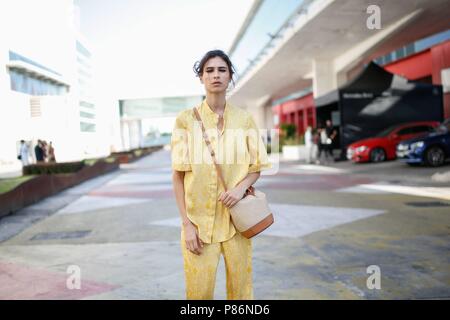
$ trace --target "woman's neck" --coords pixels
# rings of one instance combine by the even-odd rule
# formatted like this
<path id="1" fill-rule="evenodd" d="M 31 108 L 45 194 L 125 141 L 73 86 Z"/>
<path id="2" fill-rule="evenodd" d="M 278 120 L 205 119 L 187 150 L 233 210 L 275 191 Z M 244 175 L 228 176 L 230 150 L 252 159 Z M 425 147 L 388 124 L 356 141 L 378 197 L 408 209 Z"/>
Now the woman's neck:
<path id="1" fill-rule="evenodd" d="M 206 99 L 206 101 L 212 110 L 214 112 L 220 115 L 224 114 L 225 105 L 226 103 L 225 94 L 207 94 Z"/>

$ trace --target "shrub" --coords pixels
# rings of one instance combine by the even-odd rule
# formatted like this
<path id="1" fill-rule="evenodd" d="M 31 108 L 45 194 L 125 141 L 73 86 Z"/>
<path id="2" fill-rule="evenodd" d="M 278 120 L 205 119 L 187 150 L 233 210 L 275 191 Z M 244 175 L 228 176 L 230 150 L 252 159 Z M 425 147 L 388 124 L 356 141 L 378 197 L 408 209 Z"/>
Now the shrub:
<path id="1" fill-rule="evenodd" d="M 288 139 L 290 138 L 294 138 L 296 135 L 297 126 L 294 124 L 282 124 L 281 127 L 280 127 L 283 133 L 283 136 Z"/>
<path id="2" fill-rule="evenodd" d="M 29 175 L 50 174 L 73 173 L 78 171 L 82 169 L 85 165 L 84 161 L 76 161 L 78 162 L 73 162 L 51 163 L 43 163 L 35 164 L 24 166 L 22 171 L 24 175 Z"/>

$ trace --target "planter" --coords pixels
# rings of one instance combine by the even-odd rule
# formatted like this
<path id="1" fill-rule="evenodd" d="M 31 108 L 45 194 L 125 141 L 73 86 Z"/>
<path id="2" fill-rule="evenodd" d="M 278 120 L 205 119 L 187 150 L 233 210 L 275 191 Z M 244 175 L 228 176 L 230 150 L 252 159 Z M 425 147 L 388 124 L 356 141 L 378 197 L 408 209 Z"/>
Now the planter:
<path id="1" fill-rule="evenodd" d="M 282 155 L 284 160 L 290 160 L 294 161 L 301 160 L 306 160 L 308 156 L 307 150 L 305 145 L 284 145 L 282 148 Z"/>
<path id="2" fill-rule="evenodd" d="M 119 168 L 119 164 L 116 160 L 114 163 L 110 163 L 103 161 L 99 161 L 91 166 L 86 166 L 74 173 L 66 174 L 46 174 L 40 175 L 21 184 L 12 190 L 6 193 L 0 195 L 0 217 L 5 216 L 54 194 L 55 194 L 65 189 L 81 183 L 87 180 L 101 175 Z"/>

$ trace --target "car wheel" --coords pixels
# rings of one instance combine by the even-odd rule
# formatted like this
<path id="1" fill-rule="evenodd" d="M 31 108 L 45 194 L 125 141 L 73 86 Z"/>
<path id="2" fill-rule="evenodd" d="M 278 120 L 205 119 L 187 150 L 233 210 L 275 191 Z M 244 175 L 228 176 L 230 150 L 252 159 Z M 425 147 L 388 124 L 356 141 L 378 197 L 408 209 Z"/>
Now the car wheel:
<path id="1" fill-rule="evenodd" d="M 386 154 L 383 148 L 374 148 L 370 153 L 370 161 L 373 162 L 382 162 L 386 160 Z"/>
<path id="2" fill-rule="evenodd" d="M 443 164 L 445 160 L 445 156 L 444 152 L 440 147 L 436 146 L 434 146 L 427 150 L 426 154 L 425 155 L 426 163 L 431 166 L 435 167 L 443 165 Z"/>

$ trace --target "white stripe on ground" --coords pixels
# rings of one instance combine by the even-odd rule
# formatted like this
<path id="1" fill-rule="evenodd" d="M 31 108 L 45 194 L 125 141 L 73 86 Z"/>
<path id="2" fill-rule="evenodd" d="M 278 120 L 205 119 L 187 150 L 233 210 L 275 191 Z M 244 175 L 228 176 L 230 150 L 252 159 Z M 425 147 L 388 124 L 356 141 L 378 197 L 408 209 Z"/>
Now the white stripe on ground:
<path id="1" fill-rule="evenodd" d="M 275 203 L 270 205 L 274 215 L 275 223 L 268 229 L 264 233 L 264 235 L 295 238 L 301 237 L 312 233 L 318 231 L 324 230 L 355 221 L 368 218 L 376 215 L 383 214 L 385 210 L 378 210 L 358 208 L 344 208 L 314 206 L 292 205 Z M 172 218 L 152 222 L 151 225 L 156 225 L 174 227 L 180 227 L 180 218 Z"/>
<path id="2" fill-rule="evenodd" d="M 429 187 L 407 186 L 392 185 L 374 184 L 361 184 L 360 187 L 376 190 L 385 191 L 393 193 L 397 193 L 416 196 L 429 197 L 441 199 L 446 200 L 450 200 L 450 187 Z"/>
<path id="3" fill-rule="evenodd" d="M 340 174 L 347 173 L 347 170 L 330 167 L 317 165 L 298 165 L 293 167 L 296 169 L 300 169 L 306 173 L 310 172 L 311 173 L 316 173 L 318 172 L 323 173 Z"/>
<path id="4" fill-rule="evenodd" d="M 358 185 L 356 186 L 349 187 L 347 188 L 343 188 L 335 190 L 335 192 L 349 193 L 364 194 L 390 194 L 391 192 L 383 190 L 378 190 L 365 187 L 361 186 L 362 185 Z"/>
<path id="5" fill-rule="evenodd" d="M 77 213 L 86 212 L 114 207 L 126 206 L 126 205 L 142 203 L 152 201 L 152 199 L 141 199 L 121 197 L 112 197 L 90 196 L 83 196 L 78 199 L 62 209 L 55 214 L 70 214 Z"/>

